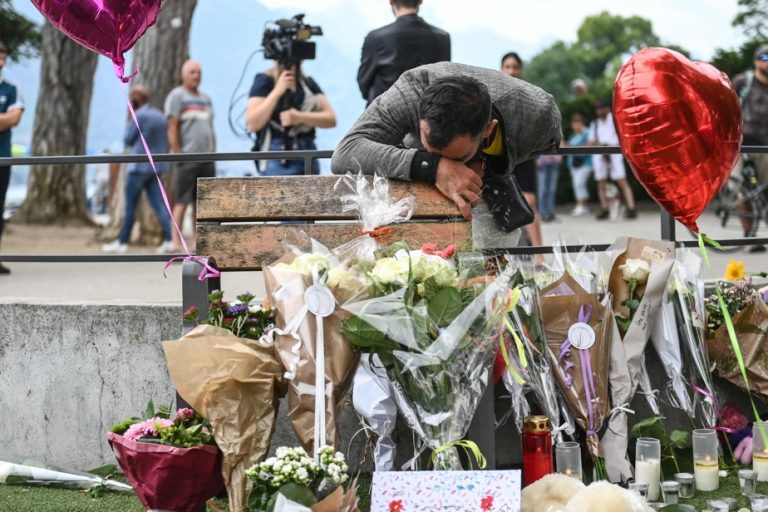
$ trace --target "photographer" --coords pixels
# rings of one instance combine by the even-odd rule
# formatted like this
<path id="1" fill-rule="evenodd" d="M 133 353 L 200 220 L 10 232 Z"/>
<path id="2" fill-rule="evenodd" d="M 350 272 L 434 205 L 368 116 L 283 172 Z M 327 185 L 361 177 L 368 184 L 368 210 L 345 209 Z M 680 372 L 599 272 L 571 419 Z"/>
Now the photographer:
<path id="1" fill-rule="evenodd" d="M 313 79 L 302 74 L 300 64 L 287 69 L 281 64 L 277 63 L 270 70 L 256 75 L 249 96 L 246 114 L 246 122 L 250 130 L 257 134 L 255 151 L 279 151 L 287 149 L 304 150 L 315 150 L 315 128 L 332 128 L 336 126 L 336 116 L 330 104 L 320 88 Z M 304 160 L 270 160 L 265 162 L 257 163 L 257 168 L 262 176 L 299 175 L 304 174 Z M 312 164 L 312 174 L 319 174 L 319 164 L 316 159 Z M 287 104 L 288 109 L 281 109 L 281 104 Z"/>

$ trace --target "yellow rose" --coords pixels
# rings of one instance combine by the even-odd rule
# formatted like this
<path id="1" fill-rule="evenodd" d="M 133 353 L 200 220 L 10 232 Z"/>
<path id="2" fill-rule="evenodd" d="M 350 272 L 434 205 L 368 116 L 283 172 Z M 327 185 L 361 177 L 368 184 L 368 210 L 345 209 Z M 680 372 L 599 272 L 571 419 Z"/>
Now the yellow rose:
<path id="1" fill-rule="evenodd" d="M 651 270 L 650 265 L 645 261 L 641 259 L 627 259 L 625 264 L 618 267 L 621 270 L 623 279 L 628 282 L 634 279 L 638 284 L 642 284 L 646 282 Z"/>

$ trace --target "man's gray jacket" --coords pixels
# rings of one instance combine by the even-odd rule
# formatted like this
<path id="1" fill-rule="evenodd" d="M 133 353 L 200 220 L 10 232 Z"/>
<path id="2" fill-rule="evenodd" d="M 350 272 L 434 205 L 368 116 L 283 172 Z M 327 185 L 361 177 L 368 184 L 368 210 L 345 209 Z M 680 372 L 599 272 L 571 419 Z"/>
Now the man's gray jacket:
<path id="1" fill-rule="evenodd" d="M 338 174 L 363 172 L 367 174 L 377 173 L 391 178 L 410 180 L 412 160 L 418 149 L 423 149 L 420 144 L 418 107 L 423 90 L 438 78 L 462 75 L 474 78 L 488 87 L 493 105 L 503 120 L 509 174 L 518 163 L 558 147 L 562 137 L 560 112 L 552 96 L 541 89 L 524 81 L 507 76 L 498 71 L 461 64 L 443 62 L 426 65 L 405 72 L 389 90 L 380 96 L 367 108 L 335 150 L 331 165 L 332 172 Z"/>

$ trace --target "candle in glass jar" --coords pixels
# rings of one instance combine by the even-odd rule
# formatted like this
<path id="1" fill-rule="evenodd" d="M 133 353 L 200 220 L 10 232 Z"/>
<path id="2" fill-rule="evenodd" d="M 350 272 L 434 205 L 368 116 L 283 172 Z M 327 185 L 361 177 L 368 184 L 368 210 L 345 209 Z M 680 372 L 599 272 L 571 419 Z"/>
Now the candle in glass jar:
<path id="1" fill-rule="evenodd" d="M 581 448 L 579 444 L 575 442 L 562 442 L 555 445 L 556 464 L 557 472 L 580 480 L 582 479 L 581 454 Z"/>
<path id="2" fill-rule="evenodd" d="M 521 438 L 522 442 L 523 484 L 526 486 L 553 472 L 552 444 L 548 418 L 544 416 L 529 416 L 524 419 L 524 428 Z"/>
<path id="3" fill-rule="evenodd" d="M 694 475 L 687 473 L 676 473 L 675 476 L 675 480 L 680 483 L 680 487 L 679 496 L 686 499 L 694 497 L 695 493 L 694 488 L 695 488 L 694 481 Z"/>
<path id="4" fill-rule="evenodd" d="M 648 501 L 658 501 L 660 497 L 660 461 L 661 457 L 660 446 L 660 440 L 653 438 L 647 438 L 643 437 L 638 439 L 636 447 L 635 482 L 648 483 L 648 493 L 647 497 Z"/>
<path id="5" fill-rule="evenodd" d="M 719 486 L 718 442 L 716 432 L 711 429 L 695 429 L 692 436 L 695 484 L 697 490 L 708 492 L 717 490 Z"/>
<path id="6" fill-rule="evenodd" d="M 759 425 L 756 421 L 753 425 L 753 468 L 757 473 L 757 480 L 763 482 L 768 482 L 768 448 L 763 441 Z M 763 423 L 764 428 L 768 429 L 768 423 Z"/>

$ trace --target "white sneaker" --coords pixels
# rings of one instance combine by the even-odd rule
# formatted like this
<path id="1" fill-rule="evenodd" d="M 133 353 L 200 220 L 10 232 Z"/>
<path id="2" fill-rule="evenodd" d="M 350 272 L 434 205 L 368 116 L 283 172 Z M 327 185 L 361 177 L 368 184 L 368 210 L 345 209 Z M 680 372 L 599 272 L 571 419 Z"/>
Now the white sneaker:
<path id="1" fill-rule="evenodd" d="M 589 212 L 588 208 L 585 207 L 581 205 L 577 205 L 571 212 L 572 217 L 573 216 L 582 216 L 588 214 Z"/>
<path id="2" fill-rule="evenodd" d="M 156 252 L 156 254 L 166 254 L 174 252 L 173 250 L 173 246 L 171 241 L 164 241 L 161 245 L 157 247 Z"/>
<path id="3" fill-rule="evenodd" d="M 102 245 L 102 251 L 107 253 L 124 254 L 128 251 L 128 245 L 122 243 L 118 240 L 116 240 L 111 243 Z"/>

